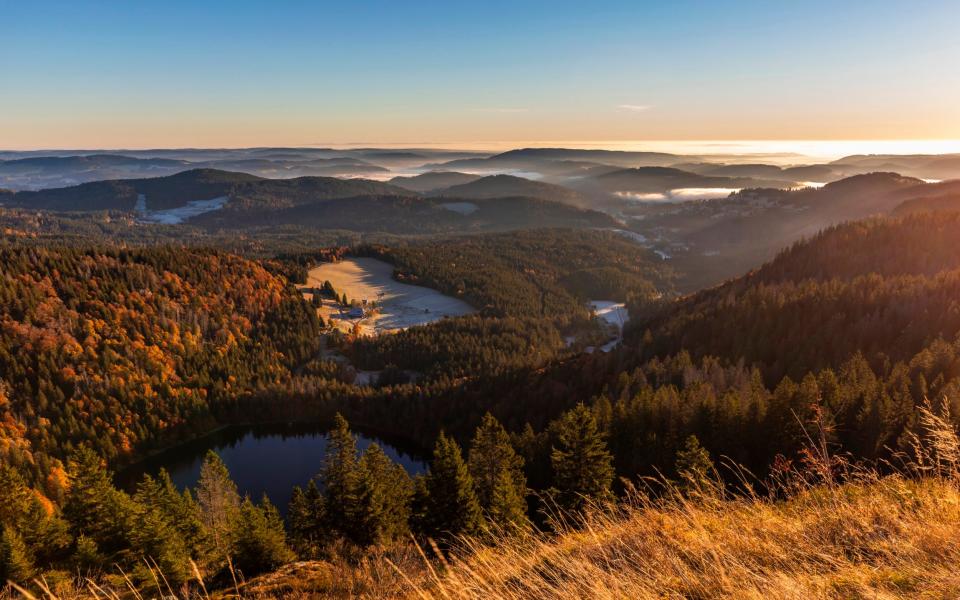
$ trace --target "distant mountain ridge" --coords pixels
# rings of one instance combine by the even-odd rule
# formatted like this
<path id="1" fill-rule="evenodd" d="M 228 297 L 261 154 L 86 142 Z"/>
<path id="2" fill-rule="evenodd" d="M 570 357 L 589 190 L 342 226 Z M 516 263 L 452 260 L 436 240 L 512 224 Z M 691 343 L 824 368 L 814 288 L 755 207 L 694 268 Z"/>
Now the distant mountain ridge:
<path id="1" fill-rule="evenodd" d="M 500 153 L 489 157 L 454 160 L 443 163 L 433 163 L 426 166 L 438 170 L 484 170 L 509 169 L 520 170 L 543 167 L 544 163 L 579 161 L 623 167 L 648 166 L 667 166 L 691 158 L 678 155 L 656 152 L 634 152 L 592 149 L 542 148 L 521 148 Z"/>
<path id="2" fill-rule="evenodd" d="M 618 221 L 603 213 L 578 208 L 564 202 L 576 197 L 574 193 L 559 187 L 518 178 L 493 178 L 495 190 L 488 181 L 471 196 L 440 196 L 425 198 L 415 192 L 387 183 L 368 180 L 309 177 L 286 179 L 269 179 L 247 174 L 209 169 L 195 169 L 164 177 L 96 182 L 49 190 L 0 193 L 0 203 L 7 207 L 60 212 L 122 211 L 129 212 L 161 211 L 182 208 L 193 202 L 227 197 L 226 204 L 183 217 L 186 224 L 211 230 L 257 229 L 267 227 L 309 227 L 322 229 L 403 234 L 446 233 L 507 230 L 528 227 L 614 228 Z"/>
<path id="3" fill-rule="evenodd" d="M 67 211 L 133 210 L 139 194 L 145 195 L 149 209 L 166 209 L 180 207 L 191 201 L 228 196 L 234 206 L 248 207 L 258 205 L 276 206 L 291 205 L 311 200 L 348 197 L 371 193 L 380 194 L 409 194 L 410 192 L 385 183 L 359 179 L 341 179 L 329 177 L 306 177 L 290 179 L 267 179 L 244 173 L 207 169 L 195 169 L 163 177 L 92 182 L 71 187 L 19 192 L 7 196 L 5 203 L 10 206 L 48 210 Z"/>

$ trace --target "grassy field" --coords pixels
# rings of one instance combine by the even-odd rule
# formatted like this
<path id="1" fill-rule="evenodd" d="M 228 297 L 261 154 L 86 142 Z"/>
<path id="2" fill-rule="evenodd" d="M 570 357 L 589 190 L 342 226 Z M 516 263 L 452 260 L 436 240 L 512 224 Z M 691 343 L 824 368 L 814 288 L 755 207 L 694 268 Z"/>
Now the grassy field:
<path id="1" fill-rule="evenodd" d="M 385 262 L 371 258 L 349 258 L 340 261 L 324 263 L 310 270 L 305 288 L 321 289 L 325 281 L 330 281 L 339 294 L 345 293 L 351 301 L 377 302 L 377 311 L 360 321 L 361 333 L 368 335 L 394 331 L 439 320 L 443 318 L 465 315 L 476 311 L 464 301 L 442 294 L 434 289 L 402 283 L 393 279 L 393 266 Z M 352 328 L 353 322 L 337 319 L 338 308 L 326 302 L 321 314 L 324 319 L 336 323 L 345 330 Z"/>

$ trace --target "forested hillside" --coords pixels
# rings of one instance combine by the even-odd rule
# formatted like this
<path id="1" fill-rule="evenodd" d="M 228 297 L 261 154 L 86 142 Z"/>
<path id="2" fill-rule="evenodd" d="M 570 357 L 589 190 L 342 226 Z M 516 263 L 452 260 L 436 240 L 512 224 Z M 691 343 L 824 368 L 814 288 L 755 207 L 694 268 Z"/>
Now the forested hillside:
<path id="1" fill-rule="evenodd" d="M 797 379 L 807 371 L 835 365 L 859 353 L 879 369 L 885 361 L 904 361 L 939 338 L 952 343 L 960 330 L 956 299 L 960 277 L 960 249 L 955 242 L 960 231 L 960 218 L 956 214 L 919 216 L 898 220 L 879 219 L 834 227 L 781 253 L 776 259 L 753 274 L 684 299 L 649 322 L 638 324 L 635 329 L 649 328 L 654 336 L 645 351 L 661 354 L 687 349 L 696 356 L 716 355 L 760 364 L 772 378 L 788 374 Z"/>
<path id="2" fill-rule="evenodd" d="M 651 295 L 670 291 L 671 272 L 653 253 L 613 233 L 593 231 L 553 230 L 535 230 L 495 235 L 465 237 L 386 247 L 371 247 L 365 250 L 396 265 L 398 279 L 431 287 L 462 298 L 493 315 L 504 316 L 524 316 L 566 320 L 586 314 L 585 302 L 590 299 L 626 300 L 630 295 Z"/>
<path id="3" fill-rule="evenodd" d="M 124 460 L 174 436 L 211 427 L 216 408 L 256 389 L 286 381 L 291 369 L 316 353 L 318 320 L 286 281 L 268 272 L 261 265 L 219 252 L 165 248 L 146 250 L 0 247 L 0 253 L 0 409 L 3 425 L 1 458 L 35 481 L 43 475 L 50 497 L 59 498 L 64 490 L 59 461 L 80 445 L 90 446 L 108 460 Z"/>
<path id="4" fill-rule="evenodd" d="M 414 328 L 389 336 L 357 340 L 348 351 L 364 368 L 381 369 L 390 365 L 419 372 L 431 379 L 439 377 L 483 379 L 524 368 L 537 367 L 569 346 L 563 339 L 602 334 L 592 321 L 587 301 L 594 299 L 623 301 L 636 297 L 649 298 L 670 291 L 671 272 L 650 252 L 610 232 L 570 230 L 536 230 L 513 233 L 464 237 L 391 246 L 365 246 L 356 250 L 394 263 L 398 280 L 431 287 L 465 300 L 480 310 L 482 314 Z"/>
<path id="5" fill-rule="evenodd" d="M 476 200 L 465 205 L 469 210 L 462 212 L 451 209 L 457 206 L 453 199 L 427 199 L 414 196 L 409 192 L 402 195 L 366 195 L 344 198 L 305 201 L 291 207 L 287 207 L 234 202 L 223 210 L 206 213 L 191 220 L 191 224 L 211 229 L 239 229 L 268 226 L 375 232 L 412 235 L 423 234 L 444 234 L 521 229 L 529 227 L 613 227 L 617 222 L 607 214 L 534 198 L 514 197 Z"/>

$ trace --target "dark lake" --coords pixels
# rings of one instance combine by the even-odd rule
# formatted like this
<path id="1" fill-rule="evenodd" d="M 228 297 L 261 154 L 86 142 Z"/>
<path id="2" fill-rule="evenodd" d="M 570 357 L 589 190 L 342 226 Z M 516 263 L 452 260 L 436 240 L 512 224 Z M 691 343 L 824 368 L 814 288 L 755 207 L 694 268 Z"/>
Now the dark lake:
<path id="1" fill-rule="evenodd" d="M 196 487 L 203 458 L 209 449 L 217 452 L 228 468 L 242 495 L 249 495 L 257 502 L 265 492 L 284 516 L 295 485 L 305 486 L 322 468 L 327 445 L 327 425 L 301 424 L 232 426 L 190 442 L 172 448 L 123 470 L 117 474 L 117 483 L 122 488 L 132 491 L 143 474 L 156 475 L 162 467 L 167 470 L 175 484 L 182 489 Z M 425 459 L 414 450 L 397 441 L 388 441 L 375 436 L 354 432 L 358 448 L 361 452 L 375 441 L 392 460 L 400 464 L 412 475 L 423 473 L 426 469 Z"/>

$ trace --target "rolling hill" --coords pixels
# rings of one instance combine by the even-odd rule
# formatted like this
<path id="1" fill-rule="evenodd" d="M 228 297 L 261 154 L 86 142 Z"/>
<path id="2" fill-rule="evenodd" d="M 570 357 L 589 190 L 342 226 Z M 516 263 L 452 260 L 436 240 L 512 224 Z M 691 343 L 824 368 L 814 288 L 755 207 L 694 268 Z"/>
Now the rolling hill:
<path id="1" fill-rule="evenodd" d="M 131 227 L 137 222 L 176 225 L 183 223 L 211 233 L 221 230 L 256 230 L 259 235 L 269 235 L 268 228 L 287 228 L 409 234 L 467 231 L 500 231 L 536 226 L 617 228 L 618 222 L 606 214 L 569 205 L 578 195 L 561 187 L 512 177 L 479 178 L 454 196 L 448 195 L 461 187 L 448 188 L 441 196 L 426 198 L 392 184 L 367 180 L 314 177 L 268 179 L 242 173 L 197 168 L 167 177 L 96 182 L 71 187 L 37 191 L 0 192 L 0 204 L 10 209 L 25 209 L 24 213 L 7 212 L 7 221 L 35 221 L 27 211 L 40 210 L 72 215 L 73 220 L 96 211 L 118 211 L 132 214 Z M 40 222 L 27 227 L 12 228 L 27 230 L 44 229 Z"/>
<path id="2" fill-rule="evenodd" d="M 830 163 L 831 167 L 838 171 L 848 174 L 861 173 L 880 170 L 893 171 L 915 177 L 940 180 L 960 178 L 960 154 L 926 154 L 904 155 L 877 154 L 875 155 L 853 155 L 844 157 Z"/>
<path id="3" fill-rule="evenodd" d="M 938 195 L 914 198 L 903 202 L 894 209 L 893 214 L 900 216 L 908 214 L 930 212 L 960 212 L 960 195 L 956 194 L 947 194 L 943 195 Z"/>
<path id="4" fill-rule="evenodd" d="M 400 176 L 390 179 L 388 183 L 416 192 L 425 193 L 471 182 L 481 178 L 482 176 L 450 171 L 431 171 L 413 176 Z"/>
<path id="5" fill-rule="evenodd" d="M 110 154 L 92 154 L 72 156 L 29 156 L 0 161 L 0 185 L 18 189 L 28 189 L 32 190 L 104 180 L 137 177 L 146 177 L 172 174 L 190 168 L 190 163 L 183 160 L 159 157 L 143 158 Z"/>
<path id="6" fill-rule="evenodd" d="M 147 207 L 152 210 L 167 209 L 185 206 L 188 202 L 226 196 L 230 198 L 229 205 L 236 208 L 292 206 L 299 203 L 322 199 L 340 198 L 372 193 L 410 193 L 389 184 L 359 179 L 348 180 L 326 177 L 307 177 L 274 180 L 241 173 L 207 169 L 193 169 L 165 177 L 94 182 L 72 187 L 20 192 L 6 196 L 5 205 L 35 209 L 61 211 L 133 210 L 140 194 L 145 195 Z"/>
<path id="7" fill-rule="evenodd" d="M 873 173 L 840 180 L 821 187 L 794 190 L 772 189 L 745 189 L 720 200 L 674 203 L 662 206 L 648 204 L 626 212 L 627 219 L 636 214 L 640 219 L 632 222 L 635 229 L 652 240 L 659 240 L 677 270 L 686 275 L 679 287 L 687 292 L 718 283 L 756 267 L 773 258 L 780 249 L 802 238 L 812 236 L 825 227 L 870 216 L 886 214 L 911 197 L 927 194 L 930 184 L 893 173 Z"/>
<path id="8" fill-rule="evenodd" d="M 575 205 L 582 205 L 586 202 L 583 197 L 575 191 L 561 186 L 509 175 L 500 174 L 483 177 L 470 182 L 452 186 L 434 192 L 434 195 L 457 198 L 476 199 L 515 196 L 529 197 Z"/>
<path id="9" fill-rule="evenodd" d="M 238 210 L 229 208 L 200 215 L 192 220 L 192 224 L 213 230 L 291 226 L 364 232 L 377 232 L 401 234 L 449 233 L 475 231 L 497 231 L 539 227 L 616 227 L 616 221 L 606 214 L 530 197 L 513 197 L 465 200 L 461 198 L 422 198 L 405 193 L 401 195 L 366 195 L 308 202 L 285 208 L 256 210 Z"/>
<path id="10" fill-rule="evenodd" d="M 708 176 L 670 167 L 640 167 L 614 171 L 598 175 L 585 182 L 584 186 L 595 187 L 609 193 L 657 194 L 681 188 L 730 189 L 739 189 L 751 187 L 783 187 L 787 184 L 782 181 L 740 176 Z"/>
<path id="11" fill-rule="evenodd" d="M 744 177 L 770 181 L 778 181 L 792 183 L 809 181 L 825 183 L 837 179 L 840 175 L 827 165 L 804 165 L 789 167 L 782 167 L 775 165 L 759 163 L 751 164 L 682 163 L 672 166 L 678 169 L 689 171 L 702 175 L 720 177 Z"/>
<path id="12" fill-rule="evenodd" d="M 654 152 L 634 152 L 586 149 L 548 148 L 524 148 L 507 151 L 487 158 L 459 160 L 444 163 L 444 168 L 452 169 L 463 168 L 471 168 L 492 170 L 506 168 L 521 169 L 533 169 L 546 163 L 562 161 L 584 161 L 624 167 L 647 166 L 665 166 L 680 162 L 688 157 L 666 153 Z"/>

